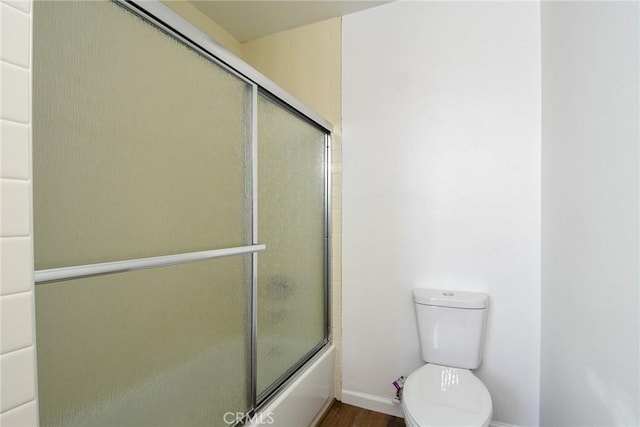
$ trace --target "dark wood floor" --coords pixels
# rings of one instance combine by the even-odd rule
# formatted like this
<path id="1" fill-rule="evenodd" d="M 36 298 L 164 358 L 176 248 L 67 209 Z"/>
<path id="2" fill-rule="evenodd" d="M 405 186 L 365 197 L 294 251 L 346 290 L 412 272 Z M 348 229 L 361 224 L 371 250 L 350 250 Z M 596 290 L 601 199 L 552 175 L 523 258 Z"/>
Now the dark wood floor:
<path id="1" fill-rule="evenodd" d="M 343 403 L 335 400 L 329 409 L 326 414 L 317 427 L 405 427 L 404 419 L 372 411 L 349 405 Z"/>

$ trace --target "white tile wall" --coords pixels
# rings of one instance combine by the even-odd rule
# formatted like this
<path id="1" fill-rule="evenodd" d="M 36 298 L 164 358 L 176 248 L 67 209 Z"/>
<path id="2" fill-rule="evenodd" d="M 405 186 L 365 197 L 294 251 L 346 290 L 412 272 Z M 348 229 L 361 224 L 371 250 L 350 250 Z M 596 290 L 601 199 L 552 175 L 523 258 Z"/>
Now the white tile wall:
<path id="1" fill-rule="evenodd" d="M 35 401 L 32 401 L 28 403 L 0 414 L 0 425 L 10 427 L 32 427 L 38 425 L 38 420 L 37 405 Z"/>
<path id="2" fill-rule="evenodd" d="M 12 6 L 17 9 L 28 14 L 30 13 L 31 9 L 31 0 L 0 0 L 0 4 L 1 3 Z"/>
<path id="3" fill-rule="evenodd" d="M 2 92 L 0 95 L 0 118 L 22 123 L 28 123 L 29 119 L 29 98 L 30 70 L 4 61 L 0 65 L 0 84 L 2 87 Z"/>
<path id="4" fill-rule="evenodd" d="M 31 241 L 30 237 L 24 237 L 22 238 L 0 238 L 0 295 L 8 295 L 23 292 L 29 292 L 32 288 L 32 272 L 33 264 L 30 256 L 31 248 Z"/>
<path id="5" fill-rule="evenodd" d="M 31 78 L 31 0 L 8 1 L 0 0 L 0 355 L 0 423 L 3 427 L 18 426 L 38 426 L 38 418 L 36 382 L 34 302 L 31 202 L 32 183 L 31 176 L 31 102 L 30 98 Z"/>
<path id="6" fill-rule="evenodd" d="M 29 68 L 30 21 L 29 15 L 15 8 L 5 4 L 0 4 L 0 22 L 3 37 L 0 41 L 0 46 L 3 60 L 24 68 Z"/>
<path id="7" fill-rule="evenodd" d="M 1 331 L 0 350 L 2 354 L 28 347 L 33 345 L 33 318 L 34 316 L 32 304 L 33 297 L 31 292 L 24 292 L 19 294 L 7 296 L 0 298 L 0 327 Z"/>
<path id="8" fill-rule="evenodd" d="M 30 154 L 29 125 L 7 121 L 0 122 L 0 141 L 2 141 L 0 148 L 0 176 L 6 178 L 13 178 L 17 179 L 28 180 L 30 176 Z"/>
<path id="9" fill-rule="evenodd" d="M 0 366 L 1 372 L 0 383 L 2 400 L 0 402 L 0 410 L 4 412 L 19 406 L 34 399 L 35 391 L 33 360 L 34 356 L 32 347 L 27 348 L 0 355 Z"/>
<path id="10" fill-rule="evenodd" d="M 3 179 L 0 183 L 0 194 L 2 198 L 0 208 L 0 237 L 26 236 L 30 236 L 30 181 L 26 180 L 19 180 Z"/>

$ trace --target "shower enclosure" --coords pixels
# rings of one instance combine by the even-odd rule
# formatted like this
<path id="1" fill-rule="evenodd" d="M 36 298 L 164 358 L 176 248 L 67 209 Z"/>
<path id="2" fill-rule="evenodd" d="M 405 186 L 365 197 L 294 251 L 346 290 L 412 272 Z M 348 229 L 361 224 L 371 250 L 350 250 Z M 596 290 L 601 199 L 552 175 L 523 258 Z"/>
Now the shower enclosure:
<path id="1" fill-rule="evenodd" d="M 34 174 L 34 235 L 39 404 L 41 426 L 106 425 L 228 425 L 237 422 L 236 413 L 251 415 L 274 395 L 285 381 L 329 342 L 328 305 L 328 237 L 330 125 L 245 64 L 235 60 L 159 2 L 34 2 L 33 140 Z"/>

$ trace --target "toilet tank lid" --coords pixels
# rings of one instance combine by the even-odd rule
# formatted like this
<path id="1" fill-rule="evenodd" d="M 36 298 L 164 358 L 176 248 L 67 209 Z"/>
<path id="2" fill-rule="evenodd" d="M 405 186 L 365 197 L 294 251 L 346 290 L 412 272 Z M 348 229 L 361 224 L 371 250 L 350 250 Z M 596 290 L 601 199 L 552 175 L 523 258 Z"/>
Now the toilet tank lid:
<path id="1" fill-rule="evenodd" d="M 415 303 L 423 305 L 428 305 L 442 307 L 470 309 L 482 309 L 487 307 L 488 303 L 488 295 L 483 293 L 437 289 L 415 288 L 413 291 L 413 298 Z"/>

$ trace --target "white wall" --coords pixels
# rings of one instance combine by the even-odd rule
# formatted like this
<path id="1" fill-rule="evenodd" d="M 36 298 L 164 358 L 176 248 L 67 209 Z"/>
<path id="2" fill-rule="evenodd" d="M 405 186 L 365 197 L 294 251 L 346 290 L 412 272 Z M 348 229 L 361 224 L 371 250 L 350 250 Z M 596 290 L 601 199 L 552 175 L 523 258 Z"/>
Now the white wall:
<path id="1" fill-rule="evenodd" d="M 494 420 L 519 425 L 538 424 L 539 376 L 540 238 L 540 20 L 538 3 L 516 3 L 398 2 L 344 17 L 343 28 L 343 400 L 394 412 L 386 403 L 395 394 L 391 381 L 421 365 L 411 294 L 413 286 L 485 291 L 491 298 L 484 363 L 477 373 L 491 392 L 494 404 Z"/>
<path id="2" fill-rule="evenodd" d="M 8 427 L 15 426 L 38 426 L 35 350 L 35 338 L 31 206 L 31 68 L 31 43 L 32 1 L 4 1 L 0 2 L 0 225 L 0 353 L 0 425 Z"/>
<path id="3" fill-rule="evenodd" d="M 606 426 L 640 426 L 640 347 L 639 196 L 640 86 L 640 4 L 636 2 L 544 2 L 542 6 L 543 147 L 542 308 L 542 349 L 541 426 L 601 425 Z"/>

